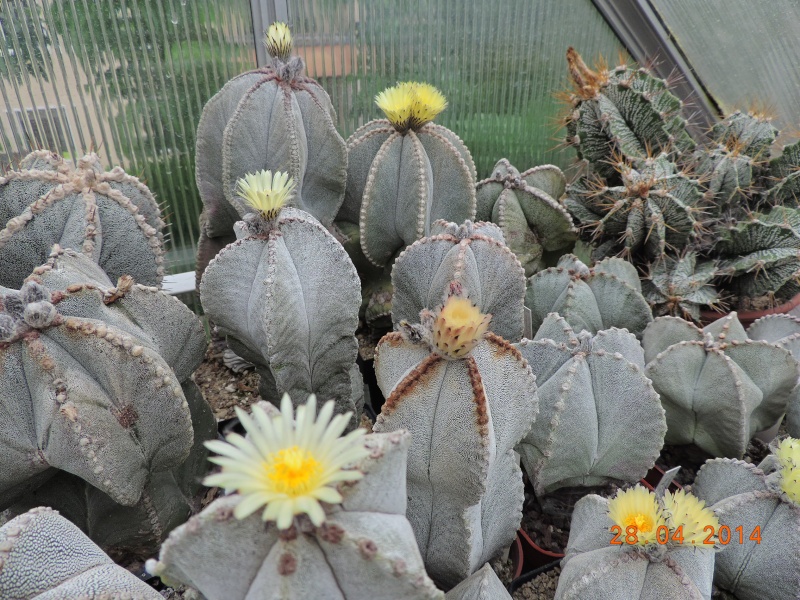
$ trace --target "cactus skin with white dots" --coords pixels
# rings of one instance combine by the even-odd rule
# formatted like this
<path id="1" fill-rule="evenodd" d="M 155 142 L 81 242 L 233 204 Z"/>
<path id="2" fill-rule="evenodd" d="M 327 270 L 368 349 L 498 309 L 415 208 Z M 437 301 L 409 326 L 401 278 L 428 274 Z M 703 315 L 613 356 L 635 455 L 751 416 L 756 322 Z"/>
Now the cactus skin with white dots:
<path id="1" fill-rule="evenodd" d="M 117 565 L 74 525 L 50 508 L 38 507 L 13 519 L 0 528 L 0 598 L 7 600 L 161 600 L 162 595 L 124 568 Z"/>
<path id="2" fill-rule="evenodd" d="M 194 439 L 189 406 L 181 386 L 202 360 L 206 342 L 202 323 L 182 302 L 152 287 L 142 286 L 123 276 L 114 286 L 98 265 L 75 251 L 55 248 L 47 264 L 36 268 L 20 292 L 0 287 L 3 308 L 0 312 L 6 331 L 0 343 L 0 415 L 0 507 L 37 486 L 57 468 L 77 475 L 110 496 L 115 502 L 129 506 L 138 502 L 150 473 L 175 467 L 187 458 Z M 45 320 L 30 319 L 32 312 L 47 313 Z M 39 311 L 30 311 L 31 305 L 39 305 Z"/>
<path id="3" fill-rule="evenodd" d="M 119 166 L 105 173 L 97 155 L 89 154 L 79 160 L 76 168 L 56 154 L 45 151 L 36 151 L 25 157 L 18 170 L 0 174 L 0 285 L 17 289 L 33 269 L 45 262 L 54 244 L 81 252 L 100 265 L 112 280 L 124 275 L 132 276 L 138 283 L 151 286 L 159 285 L 164 274 L 163 230 L 165 226 L 157 203 L 149 189 L 136 178 L 125 173 Z"/>
<path id="4" fill-rule="evenodd" d="M 445 594 L 445 600 L 511 600 L 511 596 L 488 563 L 486 563 L 483 567 L 471 575 L 455 587 Z"/>

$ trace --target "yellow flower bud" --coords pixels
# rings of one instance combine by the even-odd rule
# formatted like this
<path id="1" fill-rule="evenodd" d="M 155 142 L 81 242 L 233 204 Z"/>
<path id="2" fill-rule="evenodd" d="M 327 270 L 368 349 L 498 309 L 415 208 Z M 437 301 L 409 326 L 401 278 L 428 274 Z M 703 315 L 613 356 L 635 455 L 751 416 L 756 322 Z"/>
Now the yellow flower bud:
<path id="1" fill-rule="evenodd" d="M 487 330 L 491 318 L 491 314 L 482 314 L 479 310 L 469 299 L 455 296 L 450 296 L 435 318 L 433 326 L 433 342 L 441 354 L 453 359 L 459 359 L 467 356 L 483 337 Z"/>
<path id="2" fill-rule="evenodd" d="M 286 23 L 278 22 L 274 22 L 267 30 L 264 41 L 267 51 L 273 58 L 277 58 L 285 61 L 289 58 L 292 50 L 292 38 L 290 30 Z"/>

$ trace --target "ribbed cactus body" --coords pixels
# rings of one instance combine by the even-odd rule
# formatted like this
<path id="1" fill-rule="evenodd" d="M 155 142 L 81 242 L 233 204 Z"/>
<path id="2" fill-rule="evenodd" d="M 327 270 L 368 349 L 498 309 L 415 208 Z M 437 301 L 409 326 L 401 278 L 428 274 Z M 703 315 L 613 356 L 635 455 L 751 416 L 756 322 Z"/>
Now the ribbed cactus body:
<path id="1" fill-rule="evenodd" d="M 392 273 L 394 292 L 392 315 L 395 326 L 404 320 L 413 323 L 418 321 L 421 310 L 437 308 L 456 287 L 475 304 L 482 313 L 493 315 L 489 328 L 505 339 L 515 342 L 522 338 L 525 285 L 524 271 L 514 254 L 505 246 L 503 234 L 496 225 L 489 223 L 473 223 L 468 221 L 462 225 L 440 221 L 433 224 L 430 236 L 415 242 L 396 259 Z"/>
<path id="2" fill-rule="evenodd" d="M 698 472 L 692 491 L 714 509 L 721 525 L 731 530 L 731 541 L 717 554 L 715 562 L 715 585 L 741 600 L 782 600 L 800 597 L 800 553 L 796 552 L 800 544 L 800 507 L 780 492 L 779 473 L 775 469 L 774 455 L 769 455 L 758 467 L 740 460 L 716 459 L 707 461 Z M 740 542 L 738 528 L 741 528 L 742 538 Z"/>
<path id="3" fill-rule="evenodd" d="M 263 398 L 278 403 L 283 393 L 289 393 L 295 403 L 304 403 L 309 394 L 314 393 L 323 401 L 335 398 L 338 412 L 355 411 L 357 420 L 361 408 L 363 393 L 361 376 L 356 365 L 357 343 L 355 336 L 361 299 L 358 275 L 343 248 L 314 217 L 297 209 L 285 208 L 265 232 L 255 234 L 256 226 L 243 223 L 238 230 L 242 237 L 222 250 L 208 266 L 200 284 L 200 296 L 205 311 L 228 340 L 235 352 L 256 365 L 261 377 L 260 391 Z"/>
<path id="4" fill-rule="evenodd" d="M 716 250 L 720 254 L 719 274 L 726 277 L 725 287 L 738 296 L 752 298 L 770 295 L 779 300 L 789 300 L 800 292 L 800 209 L 775 207 L 768 214 L 756 213 L 748 220 L 739 221 L 735 226 L 722 230 Z"/>
<path id="5" fill-rule="evenodd" d="M 671 548 L 661 545 L 646 551 L 640 546 L 612 545 L 610 528 L 614 524 L 608 515 L 608 499 L 590 493 L 579 500 L 573 513 L 569 540 L 555 596 L 556 600 L 668 600 L 676 599 L 711 600 L 715 555 L 713 551 L 690 546 Z"/>
<path id="6" fill-rule="evenodd" d="M 80 478 L 65 472 L 58 472 L 43 485 L 25 496 L 9 508 L 12 514 L 19 514 L 38 506 L 49 506 L 76 525 L 105 551 L 117 556 L 121 554 L 145 557 L 156 551 L 172 529 L 185 522 L 198 503 L 196 496 L 202 489 L 200 482 L 208 470 L 207 451 L 202 443 L 217 437 L 217 422 L 211 409 L 195 383 L 189 380 L 182 386 L 190 408 L 194 433 L 194 442 L 188 458 L 175 468 L 150 474 L 138 502 L 132 506 L 124 506 L 117 503 L 109 496 Z"/>
<path id="7" fill-rule="evenodd" d="M 652 308 L 655 316 L 669 315 L 699 321 L 701 307 L 716 305 L 719 299 L 718 293 L 712 282 L 717 272 L 716 264 L 712 261 L 698 260 L 696 252 L 688 252 L 677 259 L 666 256 L 651 266 L 649 276 L 642 281 L 642 290 L 644 296 Z"/>
<path id="8" fill-rule="evenodd" d="M 244 73 L 230 80 L 205 106 L 198 125 L 196 149 L 196 180 L 207 216 L 206 233 L 212 238 L 231 234 L 234 223 L 245 214 L 236 196 L 236 182 L 246 174 L 266 170 L 288 172 L 297 185 L 296 206 L 310 213 L 326 226 L 330 225 L 343 200 L 346 177 L 347 156 L 344 141 L 335 128 L 335 112 L 328 95 L 313 79 L 300 75 L 297 68 L 289 70 L 280 68 L 283 64 L 276 64 Z M 289 61 L 299 67 L 298 58 Z"/>
<path id="9" fill-rule="evenodd" d="M 579 158 L 588 160 L 599 172 L 612 170 L 609 164 L 613 157 L 620 154 L 628 159 L 645 159 L 653 153 L 682 151 L 693 148 L 695 144 L 685 129 L 686 121 L 681 117 L 682 102 L 669 92 L 667 82 L 654 76 L 649 70 L 622 65 L 610 70 L 604 68 L 594 71 L 588 68 L 575 50 L 570 47 L 567 52 L 568 67 L 575 91 L 571 96 L 572 110 L 566 121 L 568 143 L 577 149 Z"/>
<path id="10" fill-rule="evenodd" d="M 492 221 L 500 226 L 507 245 L 522 263 L 527 277 L 544 268 L 544 253 L 569 250 L 577 238 L 577 231 L 569 214 L 559 202 L 565 191 L 566 179 L 558 167 L 551 165 L 536 166 L 521 173 L 506 159 L 501 159 L 495 166 L 491 176 L 476 184 L 477 208 L 476 217 L 478 221 Z"/>
<path id="11" fill-rule="evenodd" d="M 512 600 L 510 595 L 489 564 L 487 563 L 480 569 L 445 594 L 445 600 Z"/>
<path id="12" fill-rule="evenodd" d="M 753 433 L 770 427 L 785 413 L 791 392 L 797 381 L 797 363 L 788 350 L 765 341 L 750 339 L 734 312 L 702 329 L 682 319 L 674 317 L 659 317 L 645 329 L 643 336 L 647 376 L 651 379 L 665 409 L 668 429 L 665 440 L 667 444 L 694 444 L 716 456 L 741 457 Z"/>
<path id="13" fill-rule="evenodd" d="M 633 334 L 614 328 L 601 331 L 594 336 L 585 331 L 576 334 L 563 318 L 553 313 L 546 318 L 533 340 L 524 340 L 516 346 L 536 376 L 539 396 L 539 414 L 530 430 L 517 448 L 537 495 L 543 495 L 565 486 L 597 486 L 612 481 L 637 482 L 652 467 L 663 445 L 666 423 L 658 395 L 644 372 L 644 356 L 641 346 Z"/>
<path id="14" fill-rule="evenodd" d="M 637 253 L 656 258 L 662 256 L 667 248 L 683 248 L 694 234 L 696 206 L 702 197 L 699 183 L 678 170 L 665 153 L 655 157 L 641 160 L 633 167 L 623 163 L 616 164 L 623 184 L 610 186 L 584 179 L 568 187 L 564 205 L 598 247 L 595 252 L 599 258 L 619 254 L 627 257 Z"/>
<path id="15" fill-rule="evenodd" d="M 556 266 L 536 274 L 529 279 L 524 305 L 531 309 L 533 330 L 538 330 L 549 313 L 556 312 L 563 317 L 575 331 L 586 330 L 593 334 L 612 327 L 627 329 L 638 336 L 652 319 L 650 308 L 642 293 L 640 281 L 635 269 L 630 263 L 618 258 L 606 258 L 590 269 L 574 255 L 564 255 Z"/>
<path id="16" fill-rule="evenodd" d="M 193 440 L 191 416 L 181 385 L 202 360 L 206 339 L 200 321 L 183 303 L 151 287 L 139 286 L 123 276 L 115 287 L 99 267 L 89 259 L 70 250 L 56 250 L 46 265 L 37 268 L 19 292 L 0 287 L 3 308 L 0 312 L 0 367 L 5 375 L 0 380 L 0 447 L 0 497 L 4 506 L 31 487 L 54 468 L 77 475 L 125 506 L 138 502 L 150 473 L 174 468 L 188 456 Z"/>
<path id="17" fill-rule="evenodd" d="M 431 224 L 439 219 L 461 223 L 466 219 L 474 219 L 476 208 L 475 184 L 476 170 L 468 149 L 453 131 L 431 122 L 416 130 L 399 133 L 388 120 L 381 119 L 369 122 L 354 133 L 347 141 L 348 165 L 346 195 L 337 219 L 360 224 L 360 244 L 367 259 L 378 266 L 389 265 L 398 252 L 418 239 L 429 235 Z"/>
<path id="18" fill-rule="evenodd" d="M 771 204 L 778 204 L 791 207 L 797 207 L 800 203 L 798 199 L 800 195 L 800 155 L 800 141 L 784 146 L 781 155 L 769 160 L 769 176 L 772 186 L 766 191 L 766 200 Z"/>
<path id="19" fill-rule="evenodd" d="M 274 523 L 262 521 L 260 511 L 240 521 L 233 517 L 233 510 L 242 497 L 231 495 L 218 499 L 184 525 L 175 530 L 161 549 L 159 561 L 148 564 L 148 569 L 168 581 L 181 582 L 196 588 L 209 600 L 243 600 L 251 598 L 282 600 L 309 598 L 324 600 L 359 600 L 376 597 L 388 600 L 440 600 L 444 597 L 427 576 L 409 523 L 405 516 L 406 504 L 405 478 L 407 449 L 410 441 L 407 432 L 367 435 L 364 442 L 371 454 L 356 466 L 366 475 L 356 482 L 340 485 L 343 504 L 327 506 L 325 522 L 317 528 L 306 517 L 297 517 L 290 530 L 278 531 Z"/>
<path id="20" fill-rule="evenodd" d="M 36 508 L 0 526 L 0 597 L 10 600 L 101 600 L 110 599 L 160 600 L 162 595 L 124 568 L 117 565 L 72 523 L 49 508 Z"/>
<path id="21" fill-rule="evenodd" d="M 112 280 L 127 274 L 143 285 L 159 285 L 164 273 L 163 264 L 162 231 L 164 226 L 157 203 L 147 186 L 117 167 L 105 173 L 96 154 L 89 154 L 78 161 L 76 169 L 53 152 L 37 151 L 23 158 L 18 171 L 10 171 L 0 176 L 0 285 L 17 289 L 34 268 L 45 262 L 54 243 L 81 252 L 100 265 Z"/>
<path id="22" fill-rule="evenodd" d="M 385 335 L 376 349 L 375 366 L 378 384 L 387 399 L 375 424 L 374 431 L 410 430 L 412 437 L 408 466 L 408 513 L 428 572 L 434 580 L 446 588 L 456 585 L 510 544 L 520 523 L 523 495 L 521 472 L 513 449 L 529 429 L 537 410 L 535 379 L 522 355 L 507 341 L 490 332 L 463 360 L 448 359 L 404 331 Z"/>

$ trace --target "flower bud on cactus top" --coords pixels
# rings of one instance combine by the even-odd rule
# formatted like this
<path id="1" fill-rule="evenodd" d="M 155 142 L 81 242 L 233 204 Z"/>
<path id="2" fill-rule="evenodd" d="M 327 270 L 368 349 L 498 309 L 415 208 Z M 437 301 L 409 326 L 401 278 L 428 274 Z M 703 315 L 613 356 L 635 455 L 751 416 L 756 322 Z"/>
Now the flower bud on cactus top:
<path id="1" fill-rule="evenodd" d="M 361 441 L 364 429 L 359 428 L 340 438 L 351 417 L 351 412 L 333 417 L 334 401 L 325 402 L 316 420 L 316 397 L 311 395 L 306 405 L 298 407 L 295 421 L 290 397 L 286 394 L 282 398 L 280 414 L 270 414 L 258 404 L 253 407 L 252 417 L 237 407 L 237 414 L 248 435 L 248 439 L 236 434 L 227 435 L 227 442 L 211 441 L 206 443 L 207 448 L 221 455 L 209 459 L 222 467 L 222 471 L 205 479 L 205 485 L 235 489 L 243 498 L 233 511 L 236 519 L 243 519 L 263 507 L 262 520 L 275 522 L 279 530 L 291 528 L 295 515 L 307 514 L 314 526 L 321 526 L 326 516 L 321 503 L 336 504 L 342 502 L 342 495 L 334 487 L 338 482 L 359 480 L 363 473 L 345 467 L 369 455 Z"/>
<path id="2" fill-rule="evenodd" d="M 479 310 L 469 299 L 455 296 L 450 296 L 434 319 L 433 326 L 433 342 L 436 347 L 446 358 L 459 359 L 467 356 L 483 337 L 487 330 L 491 318 L 490 314 L 483 315 Z"/>
<path id="3" fill-rule="evenodd" d="M 787 438 L 781 441 L 775 453 L 779 461 L 781 474 L 780 483 L 781 489 L 792 502 L 800 506 L 800 440 L 792 438 Z"/>
<path id="4" fill-rule="evenodd" d="M 430 84 L 414 82 L 402 82 L 379 93 L 375 98 L 375 102 L 398 132 L 405 133 L 410 129 L 416 131 L 429 122 L 433 121 L 447 106 L 446 99 L 440 91 Z"/>
<path id="5" fill-rule="evenodd" d="M 287 24 L 282 22 L 275 22 L 270 25 L 265 34 L 264 43 L 268 52 L 271 57 L 286 61 L 290 56 L 293 44 L 291 33 Z"/>
<path id="6" fill-rule="evenodd" d="M 269 221 L 275 219 L 291 197 L 296 187 L 294 179 L 286 172 L 277 171 L 273 174 L 271 170 L 262 170 L 255 173 L 249 173 L 237 181 L 237 194 L 245 202 L 248 207 L 253 209 L 265 220 Z"/>

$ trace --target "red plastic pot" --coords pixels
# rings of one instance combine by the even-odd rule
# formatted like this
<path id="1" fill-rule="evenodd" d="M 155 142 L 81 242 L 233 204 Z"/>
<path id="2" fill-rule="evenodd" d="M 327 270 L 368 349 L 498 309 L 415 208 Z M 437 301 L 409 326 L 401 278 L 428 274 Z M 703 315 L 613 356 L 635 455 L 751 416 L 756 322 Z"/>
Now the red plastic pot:
<path id="1" fill-rule="evenodd" d="M 800 293 L 788 302 L 774 307 L 770 309 L 760 310 L 737 311 L 738 318 L 744 327 L 747 327 L 756 320 L 765 316 L 775 314 L 786 314 L 800 306 Z M 701 322 L 704 326 L 725 316 L 730 313 L 711 311 L 701 311 Z"/>
<path id="2" fill-rule="evenodd" d="M 654 465 L 640 481 L 645 487 L 654 492 L 656 487 L 661 480 L 665 473 L 661 468 L 656 465 Z M 668 487 L 668 491 L 673 492 L 684 488 L 682 485 L 673 480 Z"/>
<path id="3" fill-rule="evenodd" d="M 564 553 L 556 553 L 540 548 L 527 534 L 527 533 L 520 529 L 517 533 L 517 537 L 511 547 L 509 556 L 512 562 L 514 573 L 514 579 L 518 578 L 524 572 L 528 572 L 550 564 L 563 558 Z"/>

